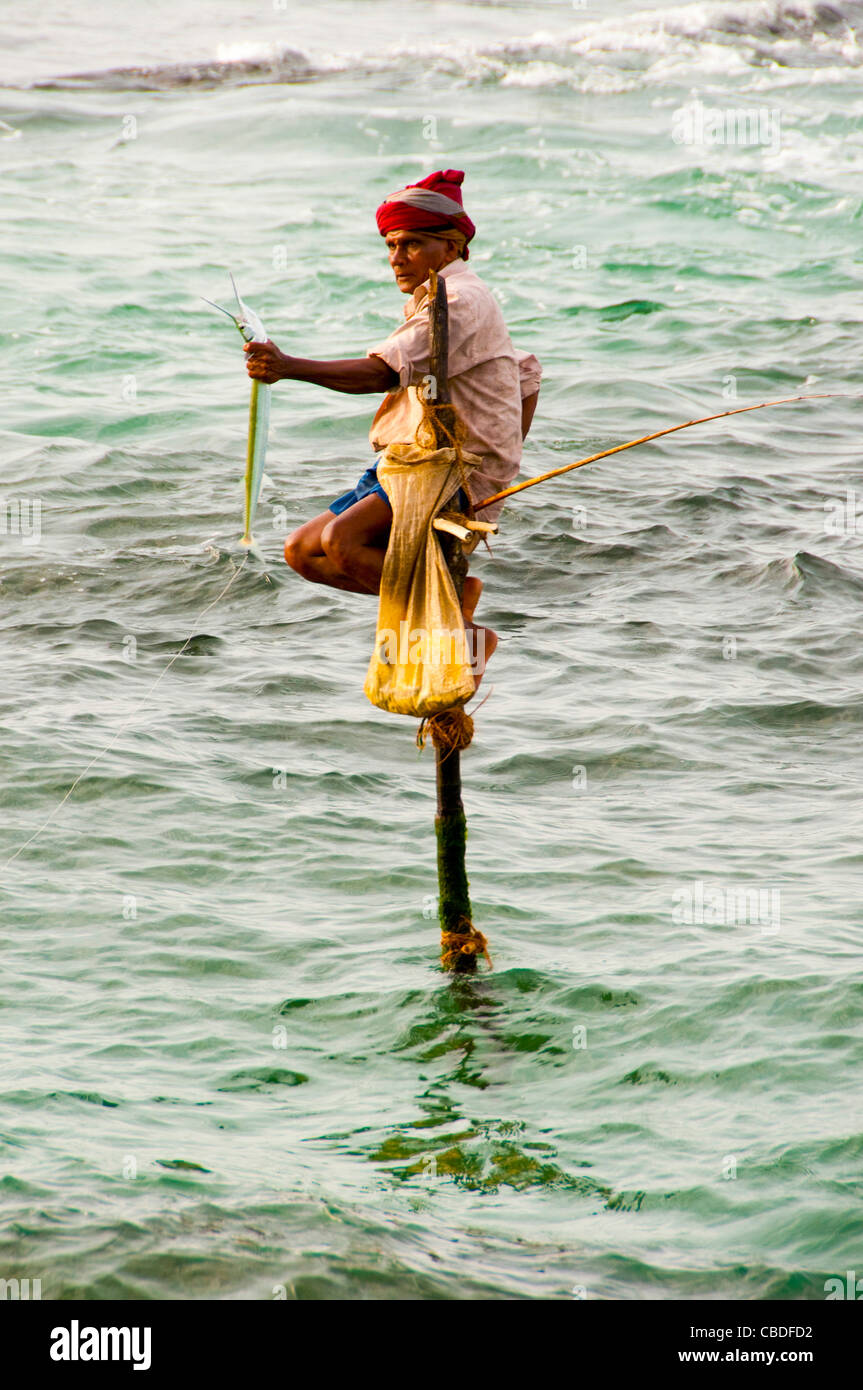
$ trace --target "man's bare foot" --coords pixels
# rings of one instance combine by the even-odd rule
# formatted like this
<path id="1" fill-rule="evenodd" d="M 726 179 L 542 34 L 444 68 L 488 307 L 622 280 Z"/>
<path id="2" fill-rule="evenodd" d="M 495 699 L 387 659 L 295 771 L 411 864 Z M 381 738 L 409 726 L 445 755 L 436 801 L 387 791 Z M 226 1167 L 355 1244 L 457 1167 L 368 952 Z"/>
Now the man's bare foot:
<path id="1" fill-rule="evenodd" d="M 498 636 L 491 628 L 480 626 L 468 619 L 465 624 L 469 653 L 471 657 L 471 670 L 475 680 L 475 692 L 479 688 L 487 663 L 493 654 L 498 644 Z"/>
<path id="2" fill-rule="evenodd" d="M 467 576 L 464 582 L 462 601 L 462 613 L 466 624 L 471 622 L 483 588 L 483 583 L 477 577 Z"/>

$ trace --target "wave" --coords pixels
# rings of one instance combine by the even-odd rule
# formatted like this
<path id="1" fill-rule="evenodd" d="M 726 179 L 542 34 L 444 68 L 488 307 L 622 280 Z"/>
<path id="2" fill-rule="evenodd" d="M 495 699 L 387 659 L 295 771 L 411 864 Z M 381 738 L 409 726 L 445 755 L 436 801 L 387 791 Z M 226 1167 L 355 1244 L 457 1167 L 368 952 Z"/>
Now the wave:
<path id="1" fill-rule="evenodd" d="M 306 82 L 318 75 L 305 54 L 291 49 L 263 50 L 256 56 L 229 56 L 203 61 L 110 68 L 105 70 L 63 75 L 36 81 L 30 85 L 35 89 L 68 90 L 154 91 L 193 88 L 204 90 L 223 86 Z"/>
<path id="2" fill-rule="evenodd" d="M 719 724 L 755 726 L 788 734 L 797 732 L 803 734 L 816 730 L 823 732 L 834 727 L 848 731 L 863 720 L 863 701 L 852 699 L 835 703 L 814 699 L 798 699 L 779 703 L 775 702 L 726 704 L 716 707 L 709 717 Z"/>
<path id="3" fill-rule="evenodd" d="M 863 578 L 855 568 L 829 559 L 824 556 L 802 550 L 792 555 L 772 558 L 768 561 L 757 559 L 717 566 L 717 574 L 727 583 L 739 582 L 749 590 L 762 585 L 781 591 L 801 593 L 809 597 L 823 597 L 835 602 L 842 593 L 858 602 L 863 584 Z"/>
<path id="4" fill-rule="evenodd" d="M 575 86 L 586 92 L 625 90 L 653 77 L 663 80 L 692 69 L 722 73 L 773 68 L 859 67 L 863 62 L 863 51 L 854 32 L 863 20 L 863 5 L 855 0 L 839 5 L 812 0 L 760 0 L 756 3 L 729 4 L 727 0 L 707 0 L 677 8 L 650 9 L 626 16 L 597 20 L 584 19 L 566 34 L 539 33 L 530 38 L 484 45 L 464 41 L 431 43 L 364 53 L 330 52 L 313 57 L 299 50 L 268 45 L 241 45 L 223 48 L 209 60 L 121 67 L 43 78 L 30 84 L 33 88 L 144 91 L 213 88 L 228 85 L 308 82 L 338 73 L 373 75 L 383 73 L 412 82 L 418 69 L 454 76 L 469 85 L 487 83 L 532 87 Z"/>
<path id="5" fill-rule="evenodd" d="M 756 3 L 730 5 L 723 0 L 710 0 L 681 7 L 646 11 L 627 18 L 599 21 L 588 37 L 595 52 L 620 46 L 627 51 L 649 51 L 663 48 L 663 39 L 669 36 L 700 42 L 722 39 L 755 40 L 768 45 L 803 43 L 808 45 L 832 43 L 838 54 L 856 47 L 854 28 L 863 16 L 863 6 L 855 0 L 840 6 L 813 0 L 760 0 Z M 770 56 L 778 60 L 778 49 Z"/>

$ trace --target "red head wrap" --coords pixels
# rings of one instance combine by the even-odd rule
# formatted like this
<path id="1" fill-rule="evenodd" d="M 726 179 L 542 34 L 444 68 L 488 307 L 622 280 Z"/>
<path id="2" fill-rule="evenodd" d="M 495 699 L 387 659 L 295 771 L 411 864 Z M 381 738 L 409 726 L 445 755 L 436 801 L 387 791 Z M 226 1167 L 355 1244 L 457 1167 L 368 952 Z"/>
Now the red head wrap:
<path id="1" fill-rule="evenodd" d="M 395 230 L 425 230 L 442 234 L 449 227 L 462 233 L 468 243 L 476 233 L 475 226 L 463 208 L 461 187 L 464 177 L 463 170 L 436 171 L 417 183 L 406 187 L 389 196 L 376 211 L 377 224 L 382 237 Z M 466 260 L 469 253 L 466 245 L 462 254 Z"/>

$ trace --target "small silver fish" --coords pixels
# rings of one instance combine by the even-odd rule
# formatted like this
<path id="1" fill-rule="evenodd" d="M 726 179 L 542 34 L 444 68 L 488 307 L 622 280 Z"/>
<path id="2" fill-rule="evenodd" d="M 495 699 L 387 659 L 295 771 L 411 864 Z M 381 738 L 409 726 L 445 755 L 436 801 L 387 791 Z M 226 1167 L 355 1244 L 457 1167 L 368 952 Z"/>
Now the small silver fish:
<path id="1" fill-rule="evenodd" d="M 271 395 L 271 385 L 254 379 L 251 386 L 245 484 L 244 532 L 239 544 L 249 549 L 256 548 L 251 529 L 254 522 L 264 471 L 269 423 Z M 207 299 L 203 300 L 227 316 L 232 320 L 246 342 L 266 342 L 268 336 L 260 318 L 241 300 L 233 275 L 229 272 L 239 311 L 237 315 Z"/>

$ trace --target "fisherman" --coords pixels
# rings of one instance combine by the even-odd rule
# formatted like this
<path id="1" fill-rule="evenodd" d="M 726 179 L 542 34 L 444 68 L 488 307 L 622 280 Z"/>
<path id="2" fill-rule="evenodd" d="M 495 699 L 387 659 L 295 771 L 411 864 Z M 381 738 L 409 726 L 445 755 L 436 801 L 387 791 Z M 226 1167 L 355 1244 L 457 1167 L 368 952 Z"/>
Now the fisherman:
<path id="1" fill-rule="evenodd" d="M 518 474 L 522 449 L 537 403 L 542 367 L 533 355 L 513 348 L 496 297 L 466 263 L 476 229 L 462 202 L 463 171 L 439 171 L 388 196 L 377 210 L 377 222 L 399 290 L 410 298 L 404 309 L 404 320 L 386 340 L 369 349 L 365 358 L 330 361 L 309 360 L 285 355 L 272 341 L 246 343 L 248 375 L 269 384 L 284 379 L 302 380 L 345 393 L 386 393 L 370 427 L 371 448 L 379 455 L 390 443 L 411 443 L 423 414 L 422 396 L 429 371 L 429 273 L 436 270 L 446 284 L 449 324 L 449 389 L 466 431 L 463 447 L 483 460 L 467 483 L 473 503 L 506 487 Z M 390 503 L 377 477 L 376 462 L 323 512 L 294 531 L 285 542 L 286 562 L 306 580 L 353 592 L 378 594 L 392 518 Z M 474 675 L 477 682 L 499 639 L 491 629 L 478 627 L 472 620 L 483 585 L 471 575 L 464 583 L 462 610 L 471 650 L 475 653 Z M 493 522 L 503 506 L 501 502 L 483 511 L 483 519 Z"/>

